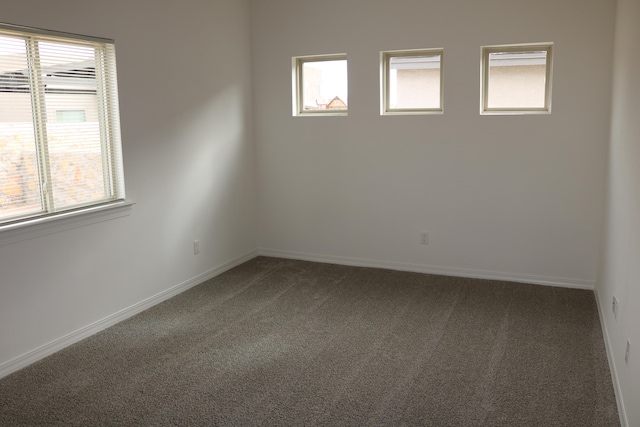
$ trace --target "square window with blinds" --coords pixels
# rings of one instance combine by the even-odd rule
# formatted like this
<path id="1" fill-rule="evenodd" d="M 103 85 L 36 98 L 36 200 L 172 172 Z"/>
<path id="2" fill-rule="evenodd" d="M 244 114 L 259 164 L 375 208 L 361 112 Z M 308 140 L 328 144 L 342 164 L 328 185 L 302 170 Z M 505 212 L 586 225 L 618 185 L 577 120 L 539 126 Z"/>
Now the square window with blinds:
<path id="1" fill-rule="evenodd" d="M 0 224 L 8 223 L 50 214 L 124 199 L 124 193 L 114 46 L 112 41 L 80 36 L 71 36 L 0 24 Z"/>

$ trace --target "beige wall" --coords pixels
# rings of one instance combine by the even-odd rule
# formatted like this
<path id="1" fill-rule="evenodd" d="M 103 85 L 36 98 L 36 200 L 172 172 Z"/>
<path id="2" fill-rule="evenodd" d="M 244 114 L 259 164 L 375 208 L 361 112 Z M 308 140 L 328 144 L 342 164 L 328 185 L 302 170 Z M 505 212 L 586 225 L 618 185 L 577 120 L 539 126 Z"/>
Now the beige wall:
<path id="1" fill-rule="evenodd" d="M 316 68 L 310 67 L 306 67 L 305 69 L 303 81 L 303 99 L 304 103 L 303 108 L 308 109 L 315 109 L 318 102 L 322 103 L 328 101 L 323 99 L 320 95 L 319 90 L 322 79 L 322 71 Z"/>
<path id="2" fill-rule="evenodd" d="M 530 65 L 528 66 L 494 66 L 490 67 L 489 78 L 488 107 L 507 108 L 512 108 L 535 107 L 541 108 L 545 106 L 545 92 L 546 70 L 545 65 Z M 530 90 L 521 90 L 524 88 L 530 88 Z"/>
<path id="3" fill-rule="evenodd" d="M 396 106 L 399 108 L 424 108 L 425 105 L 431 108 L 437 108 L 440 103 L 440 69 L 399 69 L 396 74 L 397 78 L 397 91 Z M 395 106 L 391 105 L 392 109 Z"/>

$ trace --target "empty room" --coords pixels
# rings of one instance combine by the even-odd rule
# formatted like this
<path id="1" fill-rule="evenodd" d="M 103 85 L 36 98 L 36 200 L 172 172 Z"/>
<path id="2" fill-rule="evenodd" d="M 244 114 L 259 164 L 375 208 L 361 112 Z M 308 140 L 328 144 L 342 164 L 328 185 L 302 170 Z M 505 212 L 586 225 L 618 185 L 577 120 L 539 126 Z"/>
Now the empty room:
<path id="1" fill-rule="evenodd" d="M 207 0 L 153 1 L 0 0 L 0 425 L 521 425 L 640 426 L 640 22 L 640 0 L 395 0 Z"/>

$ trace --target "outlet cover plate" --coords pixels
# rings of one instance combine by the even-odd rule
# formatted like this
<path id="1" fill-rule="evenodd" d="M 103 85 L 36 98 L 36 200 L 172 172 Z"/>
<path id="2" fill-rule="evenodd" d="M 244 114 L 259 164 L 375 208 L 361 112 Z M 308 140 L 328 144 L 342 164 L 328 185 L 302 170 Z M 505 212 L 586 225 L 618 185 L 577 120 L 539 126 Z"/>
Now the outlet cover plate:
<path id="1" fill-rule="evenodd" d="M 427 232 L 421 232 L 420 239 L 421 237 L 420 243 L 425 245 L 429 243 L 429 233 Z"/>

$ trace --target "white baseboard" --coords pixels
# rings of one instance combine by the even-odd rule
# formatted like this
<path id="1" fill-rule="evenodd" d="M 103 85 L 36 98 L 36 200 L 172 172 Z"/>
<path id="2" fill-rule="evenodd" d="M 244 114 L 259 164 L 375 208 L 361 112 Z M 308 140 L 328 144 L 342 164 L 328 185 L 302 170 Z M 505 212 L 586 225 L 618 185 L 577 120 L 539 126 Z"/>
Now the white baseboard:
<path id="1" fill-rule="evenodd" d="M 268 248 L 259 248 L 259 255 L 290 259 L 294 259 L 335 264 L 377 268 L 451 276 L 496 280 L 560 287 L 593 290 L 595 286 L 595 281 L 519 274 L 460 268 L 456 268 L 437 266 L 364 259 L 309 253 L 286 251 Z"/>
<path id="2" fill-rule="evenodd" d="M 254 250 L 179 284 L 120 311 L 106 317 L 69 334 L 8 361 L 0 365 L 0 379 L 62 349 L 139 313 L 187 290 L 228 270 L 258 256 L 258 250 Z"/>
<path id="3" fill-rule="evenodd" d="M 621 426 L 626 427 L 629 425 L 623 398 L 618 379 L 618 375 L 611 343 L 606 320 L 597 289 L 594 289 L 595 297 L 605 343 L 606 351 L 614 389 L 620 420 Z"/>

